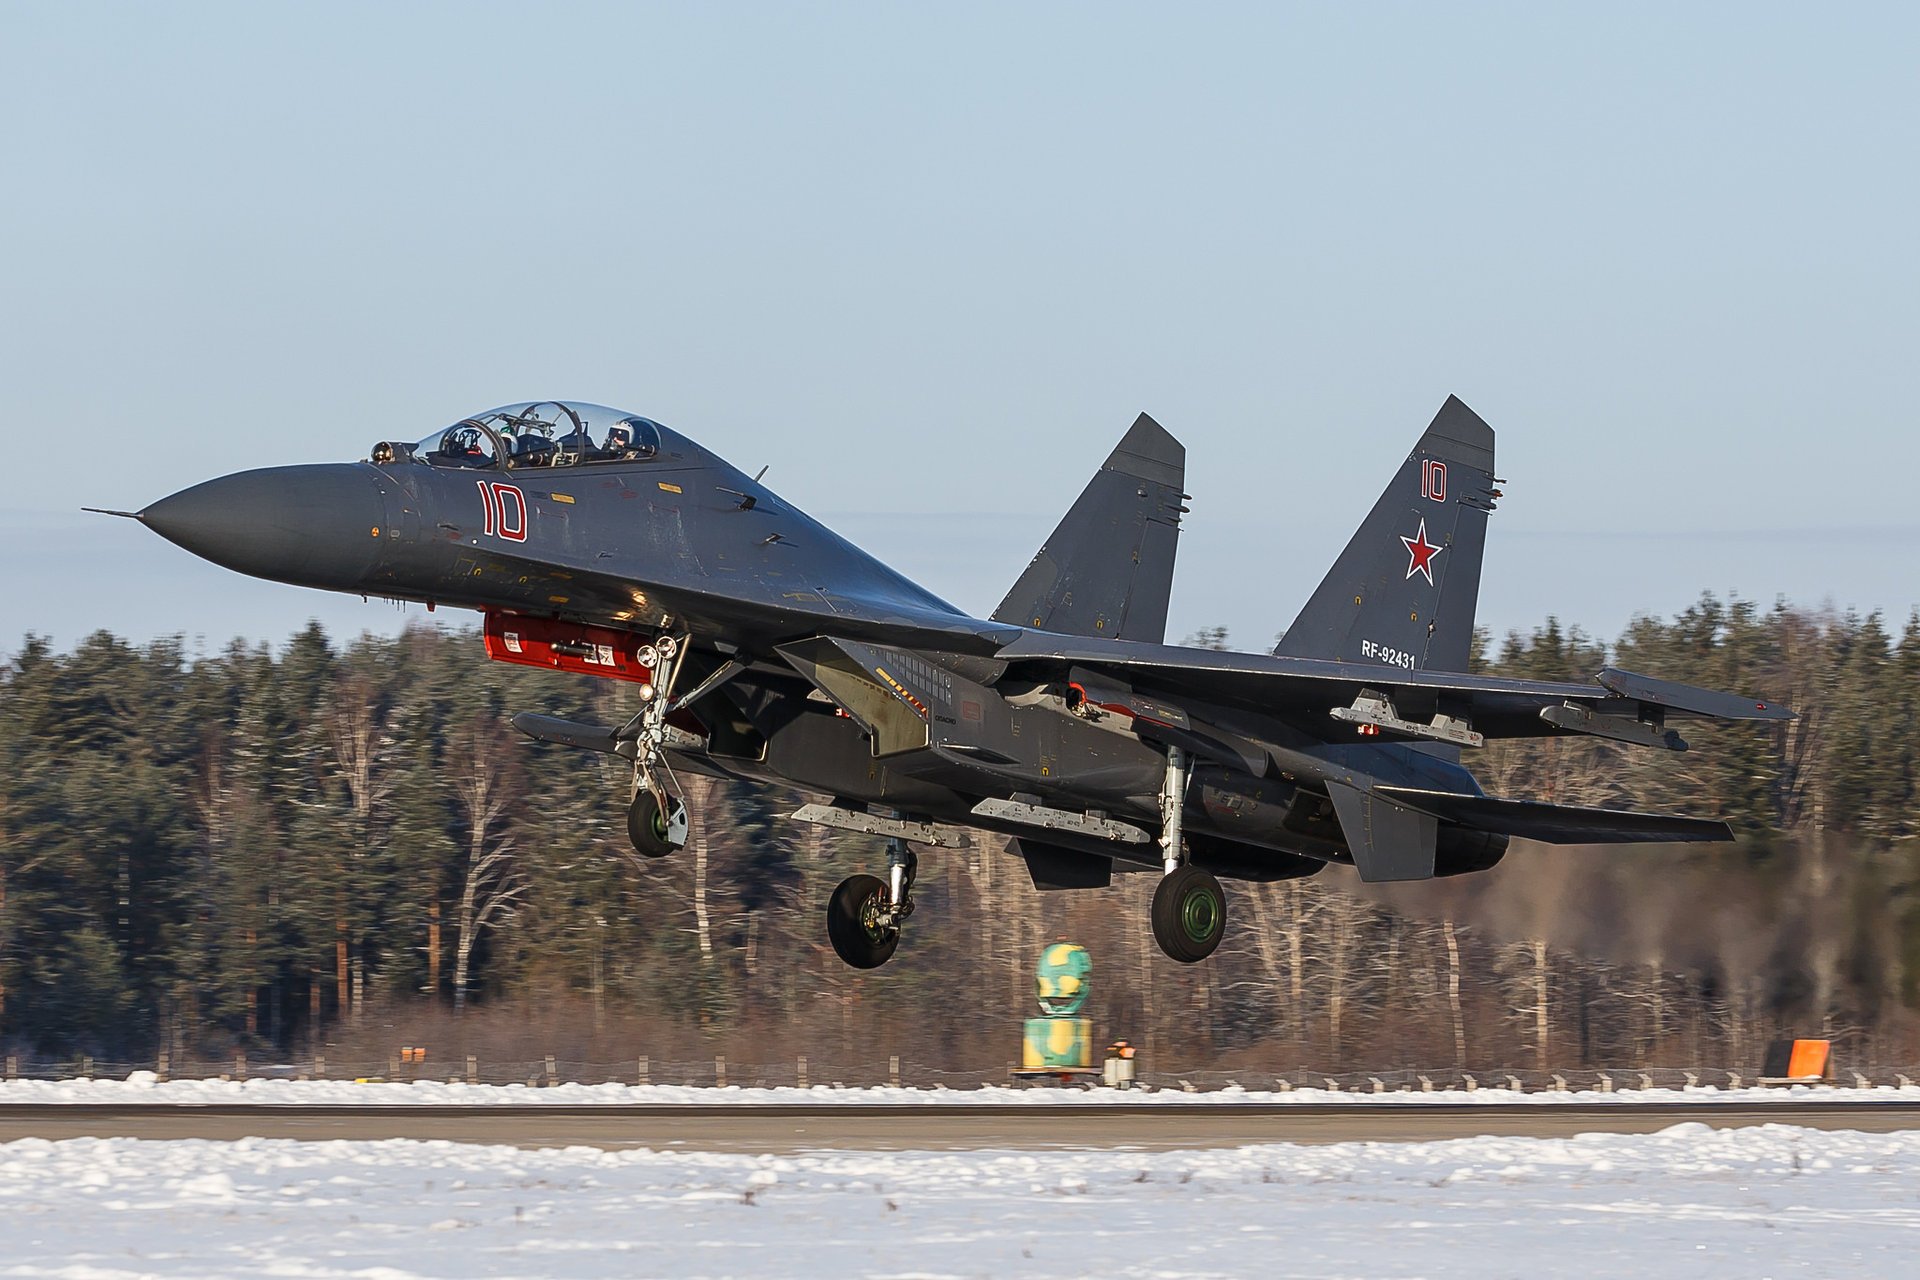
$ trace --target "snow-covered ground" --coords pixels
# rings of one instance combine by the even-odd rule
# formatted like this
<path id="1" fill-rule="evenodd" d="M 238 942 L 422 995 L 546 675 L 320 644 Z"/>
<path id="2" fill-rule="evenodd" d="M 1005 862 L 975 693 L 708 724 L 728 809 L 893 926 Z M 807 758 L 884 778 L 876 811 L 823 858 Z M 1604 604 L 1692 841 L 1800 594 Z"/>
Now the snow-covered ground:
<path id="1" fill-rule="evenodd" d="M 0 1082 L 0 1103 L 233 1104 L 364 1106 L 395 1105 L 739 1105 L 776 1104 L 865 1105 L 1062 1104 L 1094 1105 L 1375 1103 L 1393 1105 L 1740 1102 L 1745 1103 L 1790 1103 L 1861 1100 L 1920 1102 L 1920 1085 L 1865 1088 L 1810 1086 L 1538 1092 L 1493 1089 L 1365 1093 L 1312 1089 L 1272 1092 L 1229 1088 L 1201 1092 L 1049 1088 L 922 1089 L 918 1088 L 766 1088 L 560 1084 L 549 1088 L 436 1082 L 368 1083 L 266 1079 L 158 1081 L 152 1072 L 136 1072 L 125 1079 L 20 1080 Z"/>
<path id="2" fill-rule="evenodd" d="M 1729 1132 L 1685 1123 L 1654 1135 L 1532 1139 L 1482 1138 L 1423 1144 L 1272 1145 L 1203 1152 L 860 1152 L 785 1158 L 571 1149 L 538 1151 L 430 1142 L 31 1140 L 0 1145 L 0 1276 L 97 1280 L 127 1276 L 465 1277 L 476 1276 L 982 1276 L 1539 1277 L 1544 1275 L 1881 1277 L 1911 1274 L 1920 1250 L 1920 1133 L 1872 1135 L 1771 1125 Z"/>

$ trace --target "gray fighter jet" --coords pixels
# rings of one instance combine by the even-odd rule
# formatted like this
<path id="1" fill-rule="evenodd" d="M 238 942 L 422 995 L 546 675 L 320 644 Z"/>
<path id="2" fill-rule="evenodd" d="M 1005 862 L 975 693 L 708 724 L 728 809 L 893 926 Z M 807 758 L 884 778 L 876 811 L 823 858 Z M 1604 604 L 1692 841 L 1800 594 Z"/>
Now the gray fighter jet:
<path id="1" fill-rule="evenodd" d="M 642 710 L 625 724 L 605 727 L 521 714 L 514 723 L 532 737 L 630 759 L 629 838 L 640 855 L 663 856 L 684 845 L 689 827 L 678 772 L 786 784 L 821 796 L 793 818 L 889 838 L 885 876 L 852 875 L 831 895 L 826 926 L 837 953 L 851 966 L 872 969 L 891 957 L 912 907 L 917 845 L 955 847 L 968 827 L 1006 836 L 1041 890 L 1105 887 L 1115 871 L 1157 871 L 1150 915 L 1157 942 L 1174 961 L 1197 962 L 1216 950 L 1228 917 L 1220 878 L 1265 881 L 1310 876 L 1330 862 L 1351 863 L 1364 881 L 1419 880 L 1493 868 L 1515 837 L 1553 843 L 1729 840 L 1724 822 L 1489 797 L 1460 762 L 1461 751 L 1498 738 L 1586 734 L 1660 750 L 1686 750 L 1673 722 L 1788 720 L 1784 706 L 1605 668 L 1584 685 L 1466 675 L 1488 517 L 1498 497 L 1492 430 L 1461 401 L 1449 397 L 1271 656 L 1168 646 L 1164 634 L 1178 533 L 1186 512 L 1183 446 L 1145 414 L 1132 425 L 990 619 L 973 618 L 870 557 L 691 439 L 644 417 L 577 402 L 522 402 L 467 418 L 418 442 L 380 441 L 364 462 L 259 469 L 209 481 L 130 514 L 181 547 L 242 573 L 304 586 L 481 611 L 491 658 L 633 682 Z"/>

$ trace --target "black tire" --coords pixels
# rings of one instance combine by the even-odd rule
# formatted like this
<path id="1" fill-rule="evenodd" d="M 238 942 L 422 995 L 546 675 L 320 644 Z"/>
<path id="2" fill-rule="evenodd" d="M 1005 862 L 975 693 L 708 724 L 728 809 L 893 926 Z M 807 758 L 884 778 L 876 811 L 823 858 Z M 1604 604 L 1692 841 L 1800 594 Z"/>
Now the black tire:
<path id="1" fill-rule="evenodd" d="M 642 788 L 634 797 L 628 812 L 628 833 L 632 846 L 637 853 L 649 858 L 657 858 L 676 852 L 680 846 L 673 843 L 670 836 L 669 814 L 661 807 L 658 797 L 650 790 Z"/>
<path id="2" fill-rule="evenodd" d="M 828 935 L 835 952 L 846 964 L 857 969 L 876 969 L 892 957 L 899 943 L 899 929 L 877 923 L 876 913 L 887 906 L 887 884 L 875 875 L 857 874 L 843 881 L 834 891 L 827 908 Z"/>
<path id="3" fill-rule="evenodd" d="M 1197 963 L 1214 953 L 1224 935 L 1227 916 L 1224 893 L 1218 880 L 1204 869 L 1188 862 L 1162 878 L 1155 891 L 1151 912 L 1152 929 L 1157 943 L 1169 957 L 1182 963 Z"/>

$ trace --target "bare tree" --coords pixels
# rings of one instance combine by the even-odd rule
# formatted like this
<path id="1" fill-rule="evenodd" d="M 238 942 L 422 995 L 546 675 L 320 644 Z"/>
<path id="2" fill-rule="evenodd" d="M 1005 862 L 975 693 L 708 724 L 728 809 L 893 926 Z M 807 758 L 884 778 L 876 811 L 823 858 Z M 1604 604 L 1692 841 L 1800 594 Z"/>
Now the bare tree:
<path id="1" fill-rule="evenodd" d="M 339 680 L 323 716 L 327 737 L 338 772 L 349 793 L 353 815 L 362 839 L 370 837 L 375 812 L 391 791 L 391 777 L 383 767 L 395 744 L 376 688 L 364 674 L 354 673 Z"/>
<path id="2" fill-rule="evenodd" d="M 1447 992 L 1456 1067 L 1464 1069 L 1467 1063 L 1467 1047 L 1465 1025 L 1462 1009 L 1460 983 L 1461 969 L 1457 930 L 1452 914 L 1443 917 L 1443 929 L 1447 959 Z"/>
<path id="3" fill-rule="evenodd" d="M 458 912 L 453 984 L 455 1012 L 464 1011 L 474 946 L 481 931 L 511 921 L 526 888 L 510 828 L 512 797 L 508 767 L 512 740 L 494 717 L 476 714 L 452 737 L 448 751 L 455 773 L 453 791 L 466 834 Z"/>
<path id="4" fill-rule="evenodd" d="M 709 818 L 718 785 L 713 779 L 693 774 L 686 782 L 686 802 L 695 818 L 692 825 L 693 865 L 693 889 L 692 898 L 697 944 L 702 963 L 711 965 L 713 958 L 713 935 L 709 896 L 711 859 Z"/>

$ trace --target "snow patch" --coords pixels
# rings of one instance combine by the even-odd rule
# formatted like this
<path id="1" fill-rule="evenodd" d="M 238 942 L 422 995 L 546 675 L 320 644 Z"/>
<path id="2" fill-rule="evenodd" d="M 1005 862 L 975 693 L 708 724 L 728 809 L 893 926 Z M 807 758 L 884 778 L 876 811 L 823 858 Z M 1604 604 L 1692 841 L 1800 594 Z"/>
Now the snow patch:
<path id="1" fill-rule="evenodd" d="M 1920 1240 L 1920 1133 L 1864 1134 L 1769 1125 L 1731 1131 L 1684 1123 L 1653 1134 L 1544 1139 L 1485 1137 L 1432 1143 L 1273 1145 L 1202 1151 L 855 1151 L 775 1157 L 686 1152 L 535 1150 L 432 1142 L 32 1140 L 0 1145 L 0 1220 L 8 1224 L 5 1273 L 18 1276 L 379 1277 L 644 1274 L 943 1275 L 1335 1274 L 1461 1276 L 1559 1274 L 1586 1269 L 1667 1276 L 1804 1273 L 1838 1277 L 1905 1274 Z"/>
<path id="2" fill-rule="evenodd" d="M 1920 1085 L 1856 1087 L 1820 1086 L 1598 1090 L 1539 1092 L 1486 1088 L 1469 1091 L 1361 1093 L 1305 1088 L 1282 1092 L 1249 1090 L 1236 1085 L 1206 1092 L 982 1086 L 974 1089 L 894 1087 L 840 1088 L 759 1088 L 565 1083 L 546 1088 L 438 1082 L 370 1082 L 272 1079 L 159 1081 L 152 1071 L 136 1071 L 124 1079 L 17 1080 L 0 1082 L 0 1104 L 244 1104 L 354 1106 L 449 1104 L 462 1106 L 617 1105 L 968 1105 L 1290 1105 L 1323 1104 L 1434 1107 L 1457 1105 L 1622 1105 L 1728 1102 L 1771 1104 L 1817 1101 L 1920 1101 Z"/>

